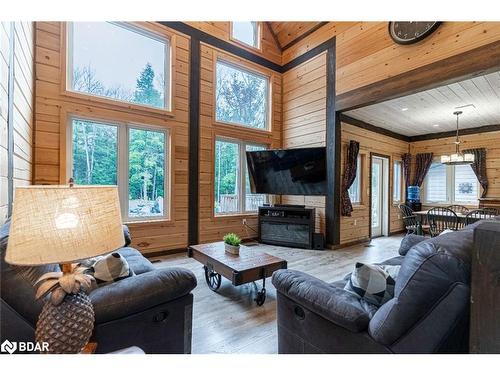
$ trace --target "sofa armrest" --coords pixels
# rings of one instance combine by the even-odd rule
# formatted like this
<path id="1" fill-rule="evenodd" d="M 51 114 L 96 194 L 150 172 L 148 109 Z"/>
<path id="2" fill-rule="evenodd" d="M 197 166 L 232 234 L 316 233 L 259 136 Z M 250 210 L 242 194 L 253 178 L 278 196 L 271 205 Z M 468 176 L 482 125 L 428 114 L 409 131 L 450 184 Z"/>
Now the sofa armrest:
<path id="1" fill-rule="evenodd" d="M 314 277 L 299 271 L 289 270 L 278 270 L 273 275 L 272 282 L 278 291 L 307 309 L 340 326 L 353 332 L 361 332 L 367 329 L 370 319 L 369 315 L 362 305 L 359 297 L 343 289 L 331 285 Z"/>
<path id="2" fill-rule="evenodd" d="M 90 298 L 93 304 L 96 324 L 121 318 L 136 313 L 141 312 L 153 307 L 181 297 L 188 294 L 196 287 L 197 283 L 195 276 L 191 271 L 181 268 L 164 268 L 129 277 L 125 279 L 100 287 L 90 293 Z"/>
<path id="3" fill-rule="evenodd" d="M 122 227 L 124 234 L 124 247 L 128 247 L 131 243 L 132 241 L 130 231 L 127 225 L 123 224 L 122 223 Z"/>

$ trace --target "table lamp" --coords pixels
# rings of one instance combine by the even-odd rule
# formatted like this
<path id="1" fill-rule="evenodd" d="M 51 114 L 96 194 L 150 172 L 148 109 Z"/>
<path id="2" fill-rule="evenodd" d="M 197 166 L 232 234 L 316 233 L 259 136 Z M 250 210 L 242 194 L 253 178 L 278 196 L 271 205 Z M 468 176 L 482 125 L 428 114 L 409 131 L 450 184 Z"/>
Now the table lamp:
<path id="1" fill-rule="evenodd" d="M 32 186 L 16 188 L 15 193 L 9 238 L 5 259 L 10 265 L 33 266 L 60 263 L 62 272 L 51 272 L 44 275 L 35 283 L 39 285 L 36 298 L 40 298 L 50 294 L 39 317 L 35 333 L 37 342 L 47 342 L 51 353 L 79 353 L 88 342 L 92 333 L 94 322 L 94 311 L 88 294 L 93 278 L 83 273 L 82 268 L 76 268 L 71 264 L 77 261 L 111 252 L 124 245 L 120 206 L 116 186 L 75 186 L 71 183 L 65 186 Z"/>

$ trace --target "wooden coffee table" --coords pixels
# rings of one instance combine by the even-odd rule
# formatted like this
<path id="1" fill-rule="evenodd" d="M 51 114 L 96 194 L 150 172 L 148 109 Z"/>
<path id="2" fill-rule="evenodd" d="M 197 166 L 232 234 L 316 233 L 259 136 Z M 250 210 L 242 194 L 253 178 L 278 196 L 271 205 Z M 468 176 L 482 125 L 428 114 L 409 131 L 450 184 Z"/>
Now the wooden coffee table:
<path id="1" fill-rule="evenodd" d="M 258 306 L 262 306 L 266 298 L 265 279 L 273 274 L 275 270 L 288 268 L 286 260 L 261 252 L 255 250 L 250 247 L 241 246 L 239 255 L 230 254 L 225 252 L 223 242 L 212 243 L 188 246 L 188 256 L 202 263 L 204 268 L 206 282 L 211 290 L 215 291 L 221 286 L 221 275 L 230 281 L 236 286 L 256 281 L 262 279 L 263 285 L 261 291 L 257 293 L 255 300 Z"/>

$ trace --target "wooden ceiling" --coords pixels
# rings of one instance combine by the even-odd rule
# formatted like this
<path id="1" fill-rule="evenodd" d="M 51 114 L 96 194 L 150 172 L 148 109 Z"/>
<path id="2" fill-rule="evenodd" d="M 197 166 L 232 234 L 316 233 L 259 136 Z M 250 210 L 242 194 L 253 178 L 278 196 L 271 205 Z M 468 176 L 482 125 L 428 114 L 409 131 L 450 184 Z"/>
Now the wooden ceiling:
<path id="1" fill-rule="evenodd" d="M 283 50 L 289 47 L 313 32 L 328 22 L 267 22 L 276 39 L 279 44 L 281 49 Z"/>
<path id="2" fill-rule="evenodd" d="M 348 116 L 397 133 L 408 136 L 415 136 L 425 134 L 452 131 L 456 129 L 456 118 L 452 113 L 457 110 L 464 111 L 460 118 L 460 129 L 500 124 L 500 72 L 495 72 L 460 82 L 425 91 L 404 97 L 357 109 L 346 112 Z"/>

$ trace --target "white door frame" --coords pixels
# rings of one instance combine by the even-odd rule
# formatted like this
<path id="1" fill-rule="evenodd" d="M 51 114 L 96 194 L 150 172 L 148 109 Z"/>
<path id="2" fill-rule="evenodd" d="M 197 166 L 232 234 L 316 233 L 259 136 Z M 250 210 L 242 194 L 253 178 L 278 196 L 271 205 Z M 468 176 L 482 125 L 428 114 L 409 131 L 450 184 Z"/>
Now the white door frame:
<path id="1" fill-rule="evenodd" d="M 370 203 L 369 207 L 370 213 L 370 237 L 373 238 L 381 236 L 389 236 L 389 181 L 390 173 L 389 169 L 390 159 L 389 155 L 382 155 L 371 153 L 370 156 L 370 180 L 369 178 Z M 372 201 L 373 197 L 372 193 L 373 189 L 372 184 L 372 178 L 373 164 L 378 163 L 381 167 L 381 177 L 379 181 L 381 196 L 379 200 L 380 203 L 379 210 L 381 212 L 380 219 L 381 217 L 380 224 L 377 228 L 372 227 Z"/>

